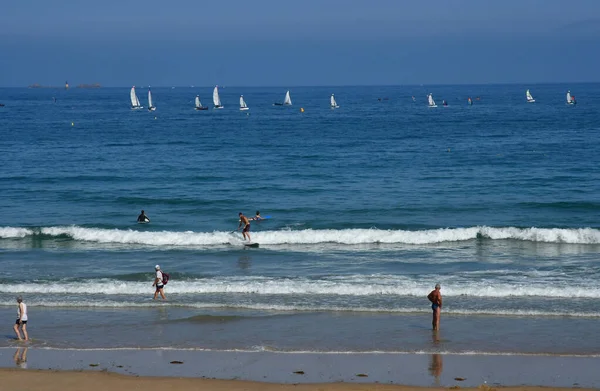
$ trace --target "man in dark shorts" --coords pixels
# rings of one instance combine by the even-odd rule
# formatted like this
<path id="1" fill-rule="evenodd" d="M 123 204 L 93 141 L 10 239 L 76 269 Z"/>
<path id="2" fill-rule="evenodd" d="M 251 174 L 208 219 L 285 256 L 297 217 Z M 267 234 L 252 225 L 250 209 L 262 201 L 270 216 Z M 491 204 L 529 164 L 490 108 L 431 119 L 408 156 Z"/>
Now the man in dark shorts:
<path id="1" fill-rule="evenodd" d="M 431 291 L 427 297 L 432 304 L 433 316 L 432 327 L 433 325 L 433 330 L 439 330 L 440 319 L 440 315 L 442 306 L 442 296 L 440 290 L 441 289 L 440 284 L 435 284 L 435 290 Z"/>
<path id="2" fill-rule="evenodd" d="M 250 228 L 250 223 L 249 219 L 240 212 L 239 215 L 240 221 L 239 219 L 239 224 L 237 230 L 238 230 L 243 226 L 242 234 L 245 240 L 251 241 L 251 240 L 249 232 Z"/>
<path id="3" fill-rule="evenodd" d="M 28 322 L 27 305 L 23 301 L 22 297 L 20 296 L 16 298 L 18 305 L 17 318 L 15 324 L 13 328 L 18 340 L 20 341 L 22 340 L 20 330 L 22 331 L 25 342 L 29 340 L 27 329 L 27 320 Z"/>

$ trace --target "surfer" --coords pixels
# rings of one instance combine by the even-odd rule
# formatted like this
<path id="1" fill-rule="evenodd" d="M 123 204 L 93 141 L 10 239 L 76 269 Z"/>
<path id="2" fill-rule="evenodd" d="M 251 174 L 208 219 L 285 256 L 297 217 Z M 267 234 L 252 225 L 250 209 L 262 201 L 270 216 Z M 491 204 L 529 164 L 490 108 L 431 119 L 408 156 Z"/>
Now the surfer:
<path id="1" fill-rule="evenodd" d="M 20 328 L 23 333 L 24 338 L 25 342 L 29 340 L 27 331 L 27 327 L 26 327 L 28 319 L 27 310 L 27 305 L 23 301 L 22 297 L 18 295 L 17 299 L 18 306 L 18 317 L 13 328 L 18 340 L 20 341 L 22 340 L 21 335 L 19 329 Z"/>
<path id="2" fill-rule="evenodd" d="M 440 284 L 435 284 L 435 290 L 431 291 L 427 297 L 432 304 L 433 316 L 432 325 L 434 330 L 439 330 L 440 319 L 440 315 L 442 306 L 442 296 L 440 290 L 441 289 Z"/>
<path id="3" fill-rule="evenodd" d="M 150 222 L 150 220 L 146 214 L 145 214 L 144 210 L 141 210 L 141 214 L 138 216 L 137 221 L 138 222 Z"/>
<path id="4" fill-rule="evenodd" d="M 260 212 L 258 211 L 256 211 L 255 217 L 251 218 L 251 220 L 255 221 L 259 221 L 264 219 L 260 216 Z"/>
<path id="5" fill-rule="evenodd" d="M 245 216 L 244 216 L 242 212 L 239 212 L 239 219 L 240 217 L 239 224 L 237 230 L 238 230 L 243 226 L 242 234 L 245 240 L 251 241 L 251 240 L 249 232 L 250 228 L 250 223 L 249 219 Z"/>

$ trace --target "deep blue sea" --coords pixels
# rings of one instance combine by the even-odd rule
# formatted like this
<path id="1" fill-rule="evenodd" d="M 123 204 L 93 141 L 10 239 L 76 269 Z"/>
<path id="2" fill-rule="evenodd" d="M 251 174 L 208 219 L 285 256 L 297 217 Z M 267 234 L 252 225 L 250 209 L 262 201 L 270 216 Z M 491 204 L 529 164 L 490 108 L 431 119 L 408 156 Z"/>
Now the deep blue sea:
<path id="1" fill-rule="evenodd" d="M 514 85 L 353 87 L 289 87 L 293 106 L 272 106 L 283 99 L 287 88 L 220 88 L 223 110 L 194 111 L 195 95 L 209 105 L 213 87 L 151 88 L 157 111 L 130 110 L 129 87 L 90 89 L 0 89 L 0 188 L 0 317 L 5 331 L 0 346 L 10 346 L 18 294 L 29 305 L 29 331 L 36 346 L 63 348 L 99 348 L 146 347 L 304 352 L 425 352 L 600 355 L 597 327 L 600 316 L 600 152 L 600 84 Z M 251 224 L 252 239 L 260 248 L 245 248 L 237 228 L 239 211 L 251 216 L 258 210 L 271 219 Z M 426 295 L 440 282 L 444 301 L 440 333 L 431 333 L 431 310 Z M 154 264 L 171 274 L 166 302 L 152 301 Z M 135 224 L 141 208 L 151 219 L 150 225 Z M 243 94 L 250 111 L 238 111 L 239 94 Z M 566 105 L 567 89 L 577 98 L 577 106 Z M 428 108 L 426 94 L 432 93 L 439 107 Z M 524 91 L 529 88 L 537 102 L 527 104 Z M 144 107 L 148 88 L 136 88 Z M 333 92 L 340 107 L 334 110 L 328 104 Z"/>

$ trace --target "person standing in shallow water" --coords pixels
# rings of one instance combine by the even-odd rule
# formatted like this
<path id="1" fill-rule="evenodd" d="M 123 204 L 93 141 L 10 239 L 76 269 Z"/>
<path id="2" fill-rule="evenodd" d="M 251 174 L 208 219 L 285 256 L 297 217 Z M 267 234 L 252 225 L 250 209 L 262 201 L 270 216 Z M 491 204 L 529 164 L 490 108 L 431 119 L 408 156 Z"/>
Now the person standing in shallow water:
<path id="1" fill-rule="evenodd" d="M 18 340 L 22 340 L 21 335 L 19 327 L 23 333 L 24 341 L 28 341 L 29 339 L 27 331 L 27 323 L 28 319 L 27 310 L 27 305 L 23 301 L 22 297 L 20 296 L 16 298 L 18 305 L 18 316 L 14 325 L 13 328 Z"/>
<path id="2" fill-rule="evenodd" d="M 440 320 L 440 316 L 442 305 L 442 296 L 440 290 L 441 289 L 440 284 L 435 284 L 435 290 L 431 291 L 427 297 L 432 304 L 433 316 L 432 324 L 433 330 L 439 330 Z"/>
<path id="3" fill-rule="evenodd" d="M 156 300 L 159 294 L 164 301 L 166 298 L 164 292 L 163 275 L 159 265 L 155 265 L 155 276 L 154 283 L 151 285 L 156 288 L 153 299 Z"/>

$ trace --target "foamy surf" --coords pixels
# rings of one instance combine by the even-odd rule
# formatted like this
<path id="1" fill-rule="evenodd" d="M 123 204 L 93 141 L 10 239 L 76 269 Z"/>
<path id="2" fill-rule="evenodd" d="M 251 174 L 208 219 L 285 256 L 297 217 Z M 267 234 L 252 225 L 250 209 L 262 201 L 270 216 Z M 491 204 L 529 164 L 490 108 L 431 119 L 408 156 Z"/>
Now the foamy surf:
<path id="1" fill-rule="evenodd" d="M 359 275 L 317 279 L 301 278 L 239 277 L 220 277 L 199 279 L 171 280 L 168 285 L 169 294 L 201 295 L 216 294 L 240 294 L 256 296 L 344 296 L 369 298 L 384 296 L 407 297 L 425 297 L 429 291 L 431 277 L 416 278 L 388 275 L 379 275 L 363 276 Z M 542 298 L 581 298 L 600 299 L 600 288 L 592 286 L 592 281 L 580 280 L 578 284 L 568 283 L 548 285 L 545 279 L 535 280 L 523 275 L 520 280 L 510 283 L 484 279 L 472 280 L 454 277 L 441 281 L 444 297 L 511 298 L 537 297 Z M 21 294 L 107 295 L 143 296 L 148 294 L 148 282 L 121 281 L 103 278 L 94 280 L 28 283 L 3 283 L 0 288 L 2 293 Z"/>
<path id="2" fill-rule="evenodd" d="M 349 245 L 382 244 L 423 245 L 450 242 L 460 242 L 481 238 L 493 240 L 513 240 L 547 243 L 588 244 L 600 244 L 600 230 L 591 228 L 530 228 L 477 226 L 464 228 L 443 228 L 419 231 L 370 229 L 324 229 L 318 230 L 308 229 L 252 232 L 253 239 L 263 245 L 297 245 L 336 244 Z M 76 241 L 112 244 L 159 246 L 187 246 L 191 247 L 239 244 L 241 242 L 239 236 L 226 231 L 203 232 L 187 231 L 139 231 L 131 229 L 115 229 L 87 228 L 76 226 L 57 226 L 36 228 L 0 227 L 0 238 L 9 239 L 39 236 L 52 238 L 66 236 Z"/>

